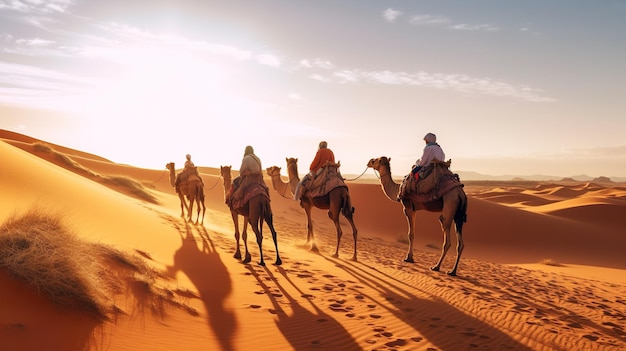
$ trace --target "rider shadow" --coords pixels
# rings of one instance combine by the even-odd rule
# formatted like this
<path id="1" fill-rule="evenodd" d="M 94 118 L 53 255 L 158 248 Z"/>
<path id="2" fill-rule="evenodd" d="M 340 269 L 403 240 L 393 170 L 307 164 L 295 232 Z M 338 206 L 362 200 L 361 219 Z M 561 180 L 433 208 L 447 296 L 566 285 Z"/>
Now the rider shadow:
<path id="1" fill-rule="evenodd" d="M 369 296 L 361 291 L 355 291 L 374 302 L 379 307 L 384 309 L 413 328 L 418 333 L 434 345 L 443 350 L 454 349 L 469 349 L 480 346 L 490 349 L 505 349 L 527 351 L 532 351 L 529 347 L 512 338 L 502 331 L 456 308 L 440 298 L 385 273 L 376 268 L 360 262 L 339 261 L 331 258 L 325 258 L 349 274 L 357 281 L 380 293 L 381 297 Z M 430 298 L 420 298 L 415 296 L 415 290 L 430 295 Z M 447 328 L 443 333 L 442 328 Z M 464 348 L 461 343 L 466 343 Z"/>
<path id="2" fill-rule="evenodd" d="M 235 313 L 226 307 L 225 300 L 230 295 L 232 288 L 231 278 L 216 249 L 205 227 L 198 227 L 199 237 L 194 237 L 191 227 L 186 223 L 183 229 L 178 224 L 174 224 L 177 228 L 181 237 L 182 243 L 181 247 L 175 252 L 173 265 L 165 267 L 168 276 L 175 277 L 176 273 L 181 272 L 185 274 L 195 286 L 205 307 L 209 326 L 220 343 L 222 350 L 233 350 L 233 339 L 237 324 Z"/>
<path id="3" fill-rule="evenodd" d="M 362 349 L 347 330 L 331 316 L 325 313 L 312 301 L 308 300 L 314 312 L 304 307 L 281 285 L 268 268 L 260 267 L 276 285 L 281 294 L 273 294 L 265 279 L 251 266 L 247 266 L 251 273 L 256 279 L 271 301 L 276 317 L 276 325 L 295 351 L 314 348 L 355 350 Z M 302 297 L 308 296 L 291 281 L 284 268 L 278 266 L 277 269 L 283 277 Z M 287 304 L 292 312 L 289 316 L 282 308 L 279 299 L 282 295 L 287 299 L 286 303 L 282 301 L 283 305 Z"/>

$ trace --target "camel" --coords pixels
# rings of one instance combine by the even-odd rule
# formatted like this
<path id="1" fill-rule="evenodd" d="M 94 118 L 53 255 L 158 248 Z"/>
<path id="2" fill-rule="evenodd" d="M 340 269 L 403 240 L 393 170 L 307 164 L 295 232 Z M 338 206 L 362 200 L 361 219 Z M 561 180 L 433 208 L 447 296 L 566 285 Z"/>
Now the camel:
<path id="1" fill-rule="evenodd" d="M 205 200 L 203 186 L 202 182 L 198 175 L 194 174 L 190 174 L 187 179 L 179 184 L 179 188 L 177 192 L 181 203 L 181 217 L 184 218 L 184 209 L 187 209 L 188 213 L 188 222 L 193 222 L 192 217 L 194 202 L 197 202 L 198 206 L 197 211 L 197 218 L 195 224 L 198 225 L 200 218 L 200 212 L 202 209 L 202 221 L 199 223 L 203 224 L 206 208 L 204 200 Z M 174 162 L 166 163 L 166 168 L 169 170 L 171 186 L 175 187 L 176 174 L 175 171 L 175 166 Z M 189 206 L 185 200 L 185 195 L 189 200 Z"/>
<path id="2" fill-rule="evenodd" d="M 311 213 L 312 208 L 327 209 L 329 218 L 332 220 L 336 228 L 337 236 L 337 243 L 335 252 L 332 257 L 339 258 L 339 249 L 341 238 L 343 233 L 339 222 L 340 212 L 349 222 L 353 231 L 354 247 L 352 260 L 357 262 L 357 237 L 358 231 L 353 220 L 354 208 L 351 204 L 350 196 L 347 187 L 342 187 L 333 188 L 327 195 L 311 198 L 305 193 L 300 200 L 300 206 L 305 210 L 307 217 L 307 238 L 306 243 L 311 245 L 311 251 L 318 252 L 319 250 L 314 239 L 314 234 Z M 291 193 L 295 193 L 295 189 L 300 180 L 297 168 L 297 158 L 286 158 L 289 179 L 289 183 L 283 182 L 280 177 L 280 168 L 276 166 L 271 167 L 266 170 L 272 179 L 272 183 L 275 190 L 282 194 L 286 192 L 285 188 L 288 183 Z"/>
<path id="3" fill-rule="evenodd" d="M 233 208 L 229 206 L 235 228 L 236 250 L 234 257 L 241 258 L 240 245 L 240 236 L 238 224 L 238 215 L 244 216 L 244 227 L 242 233 L 242 238 L 245 250 L 245 257 L 242 262 L 248 264 L 251 260 L 251 255 L 248 249 L 247 240 L 247 224 L 249 223 L 255 233 L 260 255 L 260 260 L 259 265 L 265 266 L 262 247 L 263 235 L 262 236 L 263 222 L 265 221 L 270 229 L 276 252 L 276 258 L 275 265 L 281 265 L 282 263 L 279 253 L 277 241 L 277 234 L 273 225 L 273 216 L 270 205 L 270 200 L 261 193 L 251 198 L 245 206 L 241 208 Z M 225 197 L 230 191 L 232 184 L 231 166 L 220 166 L 220 170 L 223 181 Z"/>
<path id="4" fill-rule="evenodd" d="M 452 222 L 454 221 L 457 241 L 457 254 L 453 269 L 446 273 L 451 276 L 456 276 L 459 262 L 464 246 L 462 234 L 462 227 L 467 218 L 467 198 L 462 186 L 457 186 L 443 195 L 441 198 L 430 202 L 417 202 L 407 198 L 402 199 L 401 201 L 408 224 L 408 235 L 409 243 L 407 256 L 403 261 L 413 263 L 413 252 L 416 218 L 417 211 L 422 210 L 441 213 L 439 219 L 443 233 L 443 244 L 440 257 L 436 265 L 430 268 L 432 271 L 439 271 L 443 260 L 450 246 L 450 234 Z M 383 192 L 391 200 L 396 202 L 397 197 L 401 184 L 395 182 L 391 176 L 390 163 L 390 158 L 384 157 L 369 160 L 367 166 L 377 171 L 380 175 L 380 180 Z"/>

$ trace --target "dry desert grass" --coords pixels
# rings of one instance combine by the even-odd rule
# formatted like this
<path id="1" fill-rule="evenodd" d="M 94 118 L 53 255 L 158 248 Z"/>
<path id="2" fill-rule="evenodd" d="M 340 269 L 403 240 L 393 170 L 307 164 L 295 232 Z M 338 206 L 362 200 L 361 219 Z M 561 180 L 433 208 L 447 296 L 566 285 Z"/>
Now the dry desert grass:
<path id="1" fill-rule="evenodd" d="M 120 290 L 124 279 L 130 279 L 150 290 L 156 290 L 154 285 L 159 274 L 155 269 L 151 268 L 143 258 L 123 252 L 107 245 L 85 241 L 76 236 L 68 226 L 64 224 L 61 215 L 41 208 L 34 208 L 23 214 L 10 216 L 0 227 L 0 268 L 5 270 L 12 277 L 26 283 L 57 306 L 86 310 L 101 318 L 105 318 L 116 309 L 110 298 L 111 294 Z M 111 269 L 112 264 L 126 268 L 115 271 Z"/>

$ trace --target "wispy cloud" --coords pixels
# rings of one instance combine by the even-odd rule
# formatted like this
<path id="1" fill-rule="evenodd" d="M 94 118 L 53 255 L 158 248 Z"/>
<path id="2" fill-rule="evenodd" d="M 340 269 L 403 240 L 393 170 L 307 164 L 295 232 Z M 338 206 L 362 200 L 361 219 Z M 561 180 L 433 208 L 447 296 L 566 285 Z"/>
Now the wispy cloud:
<path id="1" fill-rule="evenodd" d="M 300 61 L 297 67 L 298 68 L 315 68 L 328 69 L 332 69 L 335 67 L 333 63 L 329 60 L 318 58 L 317 58 L 309 60 L 310 59 L 304 59 Z"/>
<path id="2" fill-rule="evenodd" d="M 457 25 L 452 25 L 448 27 L 455 30 L 470 31 L 497 31 L 500 29 L 492 25 L 486 24 L 469 25 L 467 24 L 455 24 Z"/>
<path id="3" fill-rule="evenodd" d="M 488 24 L 476 24 L 454 23 L 454 21 L 448 17 L 440 15 L 422 14 L 417 15 L 411 15 L 408 22 L 413 25 L 422 26 L 428 25 L 429 26 L 439 26 L 450 29 L 464 31 L 497 31 L 500 29 L 494 25 Z"/>
<path id="4" fill-rule="evenodd" d="M 398 11 L 391 8 L 387 8 L 383 13 L 383 17 L 389 22 L 394 22 L 396 19 L 397 18 L 403 14 L 401 11 Z"/>
<path id="5" fill-rule="evenodd" d="M 260 54 L 256 56 L 256 60 L 259 64 L 276 68 L 281 66 L 281 62 L 280 58 L 272 54 L 263 53 L 265 54 Z"/>
<path id="6" fill-rule="evenodd" d="M 332 76 L 328 77 L 317 75 L 311 78 L 321 81 L 328 82 L 335 82 L 341 84 L 354 84 L 364 82 L 379 84 L 413 86 L 443 90 L 449 90 L 469 94 L 479 94 L 514 98 L 534 102 L 553 102 L 557 100 L 543 95 L 543 91 L 526 85 L 516 85 L 504 82 L 486 78 L 478 78 L 467 75 L 459 74 L 447 74 L 422 72 L 414 73 L 387 71 L 364 71 L 353 69 L 351 70 L 341 70 L 333 72 Z"/>
<path id="7" fill-rule="evenodd" d="M 37 14 L 56 13 L 66 13 L 73 3 L 74 2 L 71 0 L 5 0 L 0 0 L 0 10 L 11 10 L 23 13 L 33 13 Z"/>
<path id="8" fill-rule="evenodd" d="M 57 109 L 63 105 L 65 99 L 79 96 L 96 83 L 92 80 L 82 77 L 70 75 L 53 70 L 44 69 L 25 65 L 0 62 L 0 103 L 13 104 L 28 104 L 33 106 Z"/>
<path id="9" fill-rule="evenodd" d="M 601 158 L 626 157 L 626 143 L 625 145 L 613 146 L 607 146 L 588 148 L 579 148 L 565 149 L 558 153 L 552 154 L 549 156 L 556 157 L 563 157 L 568 158 L 574 156 L 582 157 L 587 158 Z"/>
<path id="10" fill-rule="evenodd" d="M 451 20 L 444 16 L 432 15 L 426 14 L 424 15 L 414 15 L 410 17 L 409 23 L 416 25 L 436 25 L 447 24 L 451 22 Z"/>

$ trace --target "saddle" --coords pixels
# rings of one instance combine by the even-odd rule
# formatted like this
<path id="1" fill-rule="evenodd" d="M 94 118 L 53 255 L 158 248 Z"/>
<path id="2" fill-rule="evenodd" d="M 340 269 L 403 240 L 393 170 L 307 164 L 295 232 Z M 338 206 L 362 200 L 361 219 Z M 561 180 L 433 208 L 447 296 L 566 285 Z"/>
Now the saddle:
<path id="1" fill-rule="evenodd" d="M 340 163 L 328 162 L 321 168 L 321 172 L 313 179 L 303 185 L 303 195 L 313 198 L 327 195 L 332 190 L 338 187 L 347 187 L 339 170 Z"/>
<path id="2" fill-rule="evenodd" d="M 252 198 L 259 195 L 264 195 L 269 201 L 269 190 L 263 181 L 262 177 L 248 176 L 243 177 L 237 177 L 233 182 L 227 201 L 226 201 L 230 208 L 236 209 L 245 207 Z"/>
<path id="3" fill-rule="evenodd" d="M 445 161 L 433 160 L 430 164 L 419 171 L 417 180 L 410 173 L 405 178 L 401 186 L 400 191 L 399 198 L 409 198 L 417 202 L 425 202 L 434 201 L 440 198 L 449 191 L 458 186 L 464 186 L 460 181 L 458 174 L 452 173 L 449 168 L 451 164 L 451 160 Z"/>

